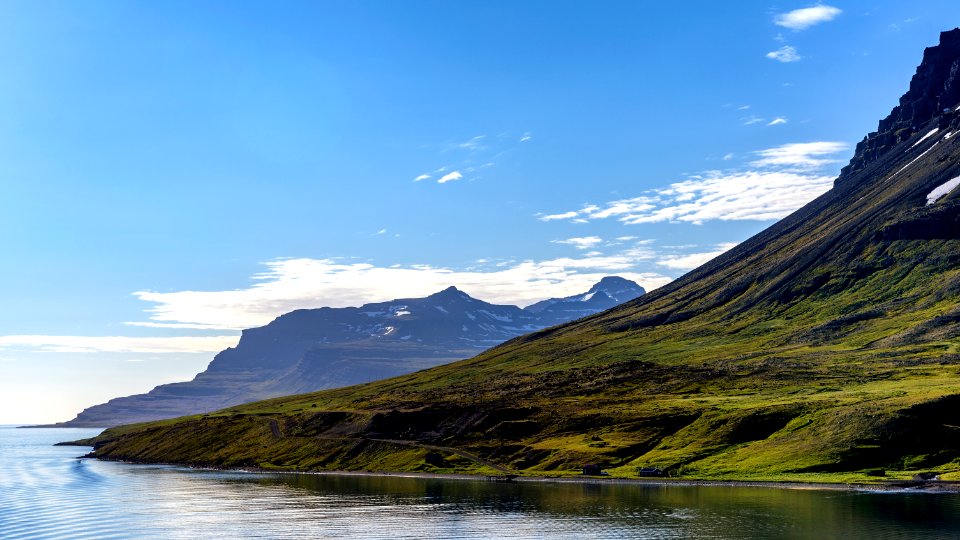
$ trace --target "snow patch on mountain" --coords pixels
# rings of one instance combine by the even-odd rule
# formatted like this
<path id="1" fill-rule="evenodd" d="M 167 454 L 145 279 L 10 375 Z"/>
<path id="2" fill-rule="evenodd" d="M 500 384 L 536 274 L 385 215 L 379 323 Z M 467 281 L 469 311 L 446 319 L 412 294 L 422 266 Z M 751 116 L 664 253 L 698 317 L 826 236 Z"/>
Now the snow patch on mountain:
<path id="1" fill-rule="evenodd" d="M 933 129 L 927 133 L 911 146 L 910 149 L 914 148 L 920 144 L 925 140 L 934 135 L 939 131 L 939 128 L 935 128 Z"/>
<path id="2" fill-rule="evenodd" d="M 513 318 L 509 316 L 496 314 L 487 310 L 478 310 L 479 312 L 490 318 L 494 319 L 498 321 L 507 323 L 509 322 L 513 322 Z"/>
<path id="3" fill-rule="evenodd" d="M 960 177 L 956 177 L 938 186 L 927 195 L 927 206 L 932 205 L 938 201 L 941 198 L 947 195 L 960 184 Z"/>
<path id="4" fill-rule="evenodd" d="M 918 156 L 912 160 L 892 175 L 891 178 L 899 174 L 912 165 L 917 161 L 923 157 L 932 150 L 938 145 L 940 141 L 936 141 L 933 145 Z"/>

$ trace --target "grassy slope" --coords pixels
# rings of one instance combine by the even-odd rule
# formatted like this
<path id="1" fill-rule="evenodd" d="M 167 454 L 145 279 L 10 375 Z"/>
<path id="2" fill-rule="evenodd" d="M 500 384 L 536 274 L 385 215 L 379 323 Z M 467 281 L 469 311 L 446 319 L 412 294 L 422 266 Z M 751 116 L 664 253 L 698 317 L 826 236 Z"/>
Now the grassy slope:
<path id="1" fill-rule="evenodd" d="M 908 149 L 918 135 L 863 170 L 838 182 L 838 187 L 731 252 L 638 301 L 574 323 L 519 338 L 469 360 L 364 385 L 249 404 L 204 416 L 115 428 L 96 439 L 98 457 L 222 466 L 254 466 L 302 470 L 333 469 L 494 473 L 494 469 L 441 449 L 445 464 L 426 464 L 427 445 L 465 450 L 523 474 L 575 475 L 585 462 L 600 463 L 614 475 L 633 476 L 638 466 L 658 466 L 687 477 L 786 480 L 863 481 L 872 469 L 886 469 L 889 478 L 906 478 L 921 470 L 935 470 L 960 480 L 960 309 L 960 235 L 949 232 L 960 207 L 952 198 L 927 208 L 923 197 L 935 186 L 959 174 L 960 136 L 944 142 L 899 174 L 893 174 L 929 146 Z"/>

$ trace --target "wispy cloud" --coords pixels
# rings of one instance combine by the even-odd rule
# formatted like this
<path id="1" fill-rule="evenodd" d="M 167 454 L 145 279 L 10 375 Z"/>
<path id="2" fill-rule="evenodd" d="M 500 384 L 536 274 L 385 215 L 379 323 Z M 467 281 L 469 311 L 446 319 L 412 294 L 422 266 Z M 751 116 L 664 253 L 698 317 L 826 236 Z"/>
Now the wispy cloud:
<path id="1" fill-rule="evenodd" d="M 781 14 L 777 14 L 774 18 L 774 23 L 779 26 L 798 31 L 808 28 L 815 25 L 833 20 L 842 13 L 841 9 L 827 5 L 820 4 L 813 6 L 794 10 Z"/>
<path id="2" fill-rule="evenodd" d="M 580 209 L 560 213 L 536 215 L 542 221 L 566 220 L 576 222 L 587 222 L 600 219 L 613 218 L 625 224 L 636 224 L 662 222 L 686 222 L 699 224 L 713 220 L 770 220 L 782 218 L 832 187 L 833 176 L 818 172 L 822 168 L 837 161 L 832 156 L 847 149 L 847 144 L 835 142 L 813 142 L 789 144 L 754 152 L 758 158 L 751 163 L 752 170 L 708 171 L 662 188 L 651 190 L 640 196 L 610 201 L 603 205 L 589 204 Z"/>
<path id="3" fill-rule="evenodd" d="M 716 246 L 716 249 L 706 252 L 702 252 L 679 255 L 670 255 L 658 260 L 656 264 L 677 270 L 687 271 L 698 267 L 721 254 L 736 246 L 736 243 L 724 243 Z"/>
<path id="4" fill-rule="evenodd" d="M 76 353 L 181 353 L 218 352 L 228 347 L 235 346 L 239 339 L 238 335 L 174 337 L 85 336 L 39 335 L 9 335 L 0 337 L 0 350 L 18 349 L 40 352 Z"/>
<path id="5" fill-rule="evenodd" d="M 571 295 L 586 290 L 599 279 L 612 273 L 634 280 L 650 290 L 669 282 L 671 278 L 661 274 L 634 270 L 640 260 L 649 260 L 654 255 L 641 244 L 614 254 L 498 263 L 484 269 L 461 270 L 427 265 L 379 266 L 367 263 L 346 263 L 328 259 L 285 259 L 266 263 L 267 271 L 254 276 L 255 284 L 245 289 L 219 291 L 137 292 L 135 297 L 156 305 L 149 310 L 152 322 L 160 324 L 193 324 L 211 327 L 249 328 L 265 324 L 282 313 L 302 308 L 354 306 L 369 302 L 428 295 L 453 285 L 478 298 L 491 302 L 526 305 L 546 298 Z"/>
<path id="6" fill-rule="evenodd" d="M 571 245 L 579 249 L 587 249 L 603 243 L 603 239 L 596 236 L 589 236 L 587 237 L 575 237 L 563 240 L 553 240 L 551 243 Z"/>
<path id="7" fill-rule="evenodd" d="M 804 143 L 793 143 L 754 152 L 761 158 L 750 163 L 757 167 L 786 167 L 796 169 L 814 169 L 839 162 L 836 158 L 826 156 L 833 156 L 848 149 L 848 145 L 842 142 L 819 141 Z"/>
<path id="8" fill-rule="evenodd" d="M 722 158 L 722 160 L 727 161 L 728 161 L 734 158 L 736 154 L 732 153 L 726 153 Z"/>
<path id="9" fill-rule="evenodd" d="M 458 171 L 453 171 L 438 179 L 438 184 L 443 184 L 449 182 L 458 180 L 463 178 L 463 174 Z"/>
<path id="10" fill-rule="evenodd" d="M 567 211 L 569 212 L 557 213 L 559 214 L 538 215 L 536 216 L 539 220 L 544 221 L 565 220 L 569 220 L 577 218 L 581 213 L 578 211 Z"/>
<path id="11" fill-rule="evenodd" d="M 903 20 L 902 24 L 911 24 L 921 19 L 918 17 L 910 17 Z M 902 30 L 901 24 L 895 23 L 892 23 L 888 26 L 893 30 L 898 31 Z"/>
<path id="12" fill-rule="evenodd" d="M 765 55 L 768 58 L 784 63 L 797 62 L 803 58 L 798 53 L 795 47 L 786 45 L 776 50 L 770 52 Z"/>
<path id="13" fill-rule="evenodd" d="M 483 178 L 478 174 L 484 170 L 495 166 L 502 159 L 526 142 L 532 139 L 532 133 L 526 132 L 521 136 L 515 134 L 504 133 L 493 136 L 481 135 L 474 136 L 465 141 L 431 146 L 436 154 L 432 159 L 437 159 L 446 164 L 418 175 L 412 181 L 419 182 L 436 179 L 436 183 L 444 184 L 463 179 L 473 181 Z"/>
<path id="14" fill-rule="evenodd" d="M 769 126 L 773 126 L 780 125 L 788 123 L 787 119 L 783 117 L 777 117 L 771 121 L 766 125 Z"/>
<path id="15" fill-rule="evenodd" d="M 753 115 L 746 117 L 740 119 L 744 125 L 751 125 L 764 122 L 766 119 L 762 118 Z"/>
<path id="16" fill-rule="evenodd" d="M 732 174 L 713 172 L 671 185 L 668 189 L 659 191 L 661 198 L 656 209 L 623 215 L 621 221 L 628 224 L 649 223 L 667 221 L 689 222 L 699 224 L 709 221 L 767 220 L 780 219 L 832 187 L 833 176 L 812 176 L 799 173 L 780 171 L 748 171 Z"/>
<path id="17" fill-rule="evenodd" d="M 150 328 L 177 329 L 208 330 L 237 330 L 231 326 L 204 324 L 172 323 L 162 323 L 150 321 L 129 321 L 122 323 L 127 326 Z"/>
<path id="18" fill-rule="evenodd" d="M 480 150 L 486 149 L 487 147 L 484 143 L 485 138 L 486 140 L 486 135 L 478 135 L 466 141 L 459 143 L 454 144 L 453 146 L 458 149 L 475 151 Z"/>

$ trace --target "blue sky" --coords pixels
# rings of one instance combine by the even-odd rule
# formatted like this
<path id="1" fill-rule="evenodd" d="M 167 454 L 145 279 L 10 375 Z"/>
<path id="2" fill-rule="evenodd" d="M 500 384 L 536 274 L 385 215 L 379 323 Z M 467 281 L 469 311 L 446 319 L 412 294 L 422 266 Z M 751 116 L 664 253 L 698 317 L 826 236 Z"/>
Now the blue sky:
<path id="1" fill-rule="evenodd" d="M 246 327 L 259 325 L 290 309 L 424 295 L 452 284 L 484 300 L 521 304 L 582 291 L 602 275 L 619 273 L 654 289 L 767 226 L 828 188 L 855 145 L 895 105 L 927 46 L 960 21 L 960 4 L 951 1 L 794 3 L 740 2 L 161 2 L 0 2 L 0 229 L 4 262 L 0 269 L 0 423 L 62 421 L 89 405 L 166 382 L 189 379 Z"/>

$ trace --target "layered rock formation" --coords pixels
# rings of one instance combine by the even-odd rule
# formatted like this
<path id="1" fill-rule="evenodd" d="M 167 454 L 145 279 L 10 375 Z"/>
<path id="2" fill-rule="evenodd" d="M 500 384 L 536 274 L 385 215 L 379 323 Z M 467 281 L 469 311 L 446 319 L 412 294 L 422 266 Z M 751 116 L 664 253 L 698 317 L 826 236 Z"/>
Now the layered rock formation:
<path id="1" fill-rule="evenodd" d="M 187 382 L 162 385 L 145 394 L 117 398 L 82 411 L 74 420 L 58 425 L 103 427 L 200 413 L 255 400 L 356 384 L 399 375 L 473 356 L 493 346 L 520 335 L 603 311 L 644 294 L 644 289 L 630 280 L 607 276 L 584 294 L 544 301 L 526 309 L 508 305 L 497 305 L 477 300 L 453 286 L 427 297 L 368 304 L 359 307 L 306 309 L 286 313 L 264 327 L 244 330 L 238 345 L 218 353 L 206 370 Z"/>

